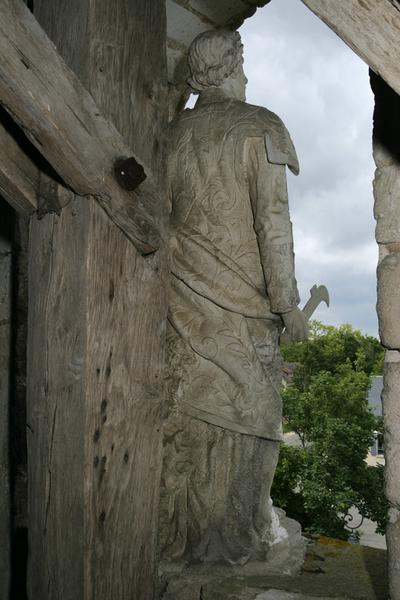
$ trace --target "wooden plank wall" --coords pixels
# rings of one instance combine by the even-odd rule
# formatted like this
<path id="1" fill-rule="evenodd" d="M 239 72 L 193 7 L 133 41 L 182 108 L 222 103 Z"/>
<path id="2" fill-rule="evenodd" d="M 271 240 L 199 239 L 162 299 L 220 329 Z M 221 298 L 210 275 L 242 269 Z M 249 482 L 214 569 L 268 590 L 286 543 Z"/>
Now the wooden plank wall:
<path id="1" fill-rule="evenodd" d="M 11 209 L 0 196 L 0 516 L 0 598 L 8 599 L 9 595 L 11 570 L 11 541 L 10 536 L 11 528 L 10 483 L 9 444 L 9 408 L 10 386 L 10 369 L 12 349 L 11 342 L 11 308 L 12 286 L 12 258 L 14 221 Z"/>
<path id="2" fill-rule="evenodd" d="M 48 215 L 39 221 L 32 217 L 30 247 L 30 299 L 28 367 L 30 383 L 28 392 L 29 410 L 30 540 L 29 597 L 42 599 L 151 600 L 156 596 L 156 538 L 161 451 L 160 411 L 162 400 L 162 377 L 166 307 L 167 260 L 165 248 L 144 259 L 92 198 L 77 197 L 63 210 L 61 216 Z M 116 0 L 107 3 L 100 0 L 35 0 L 35 14 L 67 62 L 75 70 L 106 116 L 110 117 L 134 152 L 151 166 L 162 192 L 164 175 L 162 149 L 167 117 L 164 2 L 160 0 Z M 159 206 L 159 217 L 165 221 L 165 206 Z"/>

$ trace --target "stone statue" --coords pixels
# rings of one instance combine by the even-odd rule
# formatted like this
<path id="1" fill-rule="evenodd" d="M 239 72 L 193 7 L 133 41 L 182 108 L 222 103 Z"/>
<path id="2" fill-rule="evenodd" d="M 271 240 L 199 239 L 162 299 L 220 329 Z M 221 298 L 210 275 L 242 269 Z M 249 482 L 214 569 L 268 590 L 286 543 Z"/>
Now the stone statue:
<path id="1" fill-rule="evenodd" d="M 245 103 L 245 83 L 241 40 L 237 32 L 209 31 L 194 39 L 189 52 L 190 86 L 200 94 L 195 108 L 186 110 L 171 124 L 169 156 L 169 189 L 171 205 L 171 270 L 169 324 L 169 405 L 165 423 L 163 480 L 161 503 L 161 546 L 163 559 L 175 561 L 243 564 L 250 560 L 265 560 L 272 542 L 273 516 L 270 491 L 282 437 L 280 385 L 281 379 L 280 334 L 284 325 L 292 340 L 304 340 L 307 335 L 306 319 L 298 307 L 299 299 L 294 272 L 292 229 L 289 215 L 285 167 L 299 173 L 298 161 L 290 136 L 280 118 L 268 110 Z"/>

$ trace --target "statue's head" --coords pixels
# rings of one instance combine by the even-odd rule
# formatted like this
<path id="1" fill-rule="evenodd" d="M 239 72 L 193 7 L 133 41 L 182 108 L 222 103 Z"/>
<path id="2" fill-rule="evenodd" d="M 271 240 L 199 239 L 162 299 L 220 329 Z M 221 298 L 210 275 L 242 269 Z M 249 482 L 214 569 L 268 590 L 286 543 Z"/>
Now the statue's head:
<path id="1" fill-rule="evenodd" d="M 234 97 L 241 100 L 245 100 L 245 86 L 247 82 L 243 69 L 243 47 L 239 33 L 235 31 L 219 30 L 212 30 L 203 33 L 196 37 L 190 46 L 188 59 L 191 76 L 187 81 L 195 91 L 202 92 L 212 87 L 216 88 L 223 87 Z"/>

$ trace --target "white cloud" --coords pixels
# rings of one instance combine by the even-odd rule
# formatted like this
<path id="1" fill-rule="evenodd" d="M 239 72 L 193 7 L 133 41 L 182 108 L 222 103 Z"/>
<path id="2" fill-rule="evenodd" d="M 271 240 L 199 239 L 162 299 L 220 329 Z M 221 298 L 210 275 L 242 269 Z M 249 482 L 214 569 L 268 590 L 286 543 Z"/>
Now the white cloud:
<path id="1" fill-rule="evenodd" d="M 369 85 L 368 68 L 349 48 L 298 0 L 280 0 L 271 3 L 247 20 L 241 30 L 245 53 L 245 68 L 248 79 L 247 101 L 273 110 L 284 120 L 294 140 L 299 156 L 301 168 L 300 177 L 288 177 L 291 212 L 295 233 L 297 276 L 303 301 L 307 300 L 309 288 L 315 283 L 326 283 L 331 295 L 330 311 L 320 310 L 315 317 L 333 324 L 348 322 L 367 333 L 377 334 L 375 273 L 377 256 L 374 234 L 372 180 L 374 173 L 371 142 L 373 98 Z"/>

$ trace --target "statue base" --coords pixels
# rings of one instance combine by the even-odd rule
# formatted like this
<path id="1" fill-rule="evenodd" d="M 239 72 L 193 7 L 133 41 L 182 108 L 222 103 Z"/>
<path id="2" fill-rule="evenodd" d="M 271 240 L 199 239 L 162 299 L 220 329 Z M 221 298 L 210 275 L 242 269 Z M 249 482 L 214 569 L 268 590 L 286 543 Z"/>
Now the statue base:
<path id="1" fill-rule="evenodd" d="M 162 600 L 202 600 L 202 590 L 206 585 L 208 590 L 212 585 L 234 578 L 254 578 L 272 575 L 283 575 L 294 576 L 300 573 L 306 552 L 307 540 L 302 537 L 300 524 L 294 520 L 287 517 L 283 510 L 273 507 L 272 511 L 271 538 L 270 546 L 265 561 L 252 560 L 243 565 L 225 565 L 205 563 L 194 565 L 189 565 L 183 561 L 175 562 L 162 562 L 160 566 L 160 575 L 163 589 Z"/>

